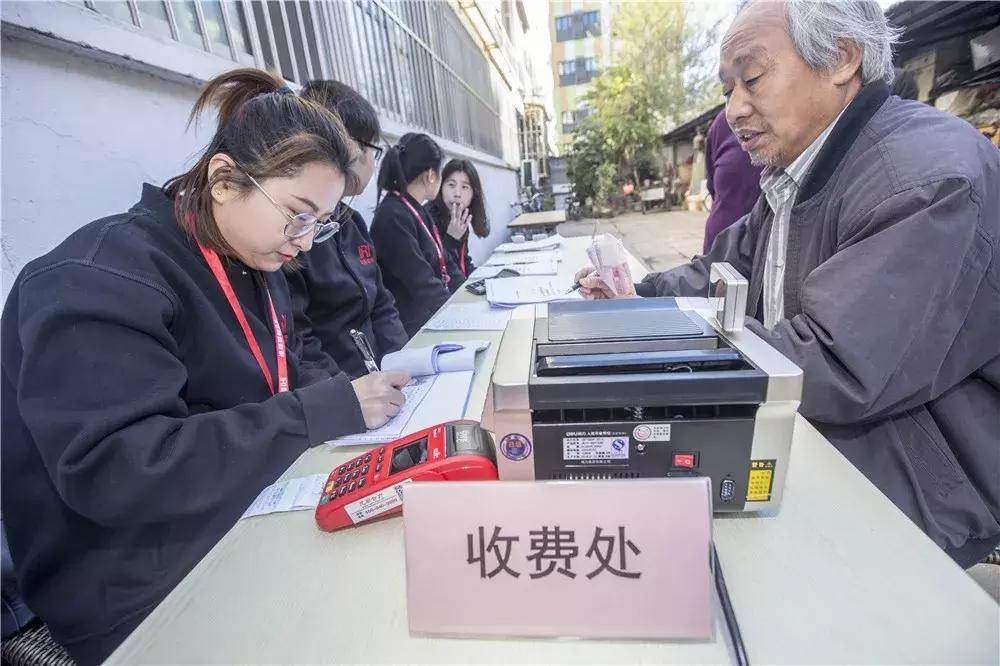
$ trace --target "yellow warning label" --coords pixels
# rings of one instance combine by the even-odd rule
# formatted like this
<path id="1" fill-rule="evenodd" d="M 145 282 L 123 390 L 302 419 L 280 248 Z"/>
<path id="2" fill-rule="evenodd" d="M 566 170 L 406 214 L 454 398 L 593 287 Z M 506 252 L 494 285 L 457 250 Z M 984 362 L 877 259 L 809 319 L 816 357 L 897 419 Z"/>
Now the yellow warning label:
<path id="1" fill-rule="evenodd" d="M 774 470 L 776 460 L 770 459 L 768 460 L 752 460 L 751 463 L 747 487 L 747 502 L 762 501 L 769 501 L 771 498 Z"/>

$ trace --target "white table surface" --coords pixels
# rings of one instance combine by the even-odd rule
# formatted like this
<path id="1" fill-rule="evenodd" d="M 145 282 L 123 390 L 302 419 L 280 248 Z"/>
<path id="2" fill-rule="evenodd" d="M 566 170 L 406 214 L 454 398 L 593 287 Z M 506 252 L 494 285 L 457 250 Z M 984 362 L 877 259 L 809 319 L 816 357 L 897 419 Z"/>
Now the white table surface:
<path id="1" fill-rule="evenodd" d="M 714 521 L 714 536 L 752 664 L 855 663 L 1000 663 L 1000 607 L 900 512 L 804 419 L 797 419 L 784 499 L 780 510 L 769 516 L 718 516 Z M 257 517 L 239 522 L 109 659 L 120 664 L 343 663 L 724 663 L 733 660 L 721 620 L 714 641 L 672 643 L 411 637 L 407 630 L 404 559 L 401 518 L 330 534 L 317 530 L 311 510 Z M 486 338 L 493 343 L 478 368 L 466 415 L 479 415 L 500 338 L 500 332 L 420 332 L 414 344 L 453 338 Z M 322 445 L 306 452 L 286 471 L 285 478 L 327 472 L 363 448 L 331 450 Z M 582 261 L 589 238 L 570 238 L 564 246 L 560 275 L 568 281 Z M 467 302 L 476 299 L 462 289 L 452 300 Z M 636 279 L 646 271 L 635 261 L 632 268 Z"/>

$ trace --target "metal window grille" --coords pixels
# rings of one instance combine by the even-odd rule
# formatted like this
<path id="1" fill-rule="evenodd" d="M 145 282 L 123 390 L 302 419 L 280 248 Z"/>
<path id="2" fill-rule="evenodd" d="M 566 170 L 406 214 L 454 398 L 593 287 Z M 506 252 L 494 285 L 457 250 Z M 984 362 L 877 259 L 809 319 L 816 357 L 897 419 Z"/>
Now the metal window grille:
<path id="1" fill-rule="evenodd" d="M 546 156 L 545 135 L 544 129 L 545 121 L 544 107 L 533 105 L 526 105 L 523 117 L 518 117 L 519 142 L 520 152 L 522 160 L 541 160 L 543 165 Z M 569 112 L 569 122 L 573 123 L 573 113 Z M 567 119 L 566 112 L 563 112 L 563 122 Z M 539 172 L 544 176 L 544 169 L 540 167 Z"/>
<path id="2" fill-rule="evenodd" d="M 239 63 L 275 70 L 289 81 L 301 84 L 312 78 L 335 78 L 357 89 L 389 118 L 498 156 L 502 154 L 500 96 L 490 69 L 490 64 L 449 3 L 432 0 L 84 0 L 87 8 L 146 30 Z"/>

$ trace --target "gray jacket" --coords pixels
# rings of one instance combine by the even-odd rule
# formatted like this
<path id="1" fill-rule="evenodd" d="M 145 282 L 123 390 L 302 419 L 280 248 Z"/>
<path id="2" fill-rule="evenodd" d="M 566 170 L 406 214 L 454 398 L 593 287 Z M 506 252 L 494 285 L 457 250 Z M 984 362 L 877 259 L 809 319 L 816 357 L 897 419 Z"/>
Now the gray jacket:
<path id="1" fill-rule="evenodd" d="M 706 295 L 709 264 L 725 260 L 749 277 L 748 326 L 805 370 L 801 412 L 876 486 L 959 563 L 969 566 L 1000 540 L 1000 224 L 1000 152 L 967 123 L 920 103 L 889 96 L 884 83 L 867 85 L 844 112 L 816 160 L 793 208 L 789 232 L 784 291 L 785 319 L 769 332 L 761 324 L 763 262 L 773 214 L 762 196 L 751 213 L 718 236 L 709 254 L 671 271 L 650 275 L 638 288 L 641 295 Z"/>

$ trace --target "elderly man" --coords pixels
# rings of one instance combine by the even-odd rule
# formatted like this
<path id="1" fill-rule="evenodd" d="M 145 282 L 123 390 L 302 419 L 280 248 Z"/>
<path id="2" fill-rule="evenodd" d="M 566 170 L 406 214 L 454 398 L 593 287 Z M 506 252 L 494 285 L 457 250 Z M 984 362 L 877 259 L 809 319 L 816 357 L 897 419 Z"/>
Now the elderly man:
<path id="1" fill-rule="evenodd" d="M 744 6 L 722 42 L 720 71 L 728 122 L 754 163 L 765 167 L 760 180 L 763 194 L 750 214 L 719 235 L 708 254 L 674 270 L 648 276 L 636 289 L 641 296 L 706 295 L 710 264 L 727 261 L 750 279 L 747 326 L 805 370 L 801 412 L 890 499 L 962 566 L 971 566 L 1000 541 L 1000 185 L 1000 152 L 966 123 L 923 104 L 890 96 L 892 31 L 875 1 L 859 2 L 754 2 Z M 584 297 L 610 297 L 607 286 L 580 270 Z"/>

